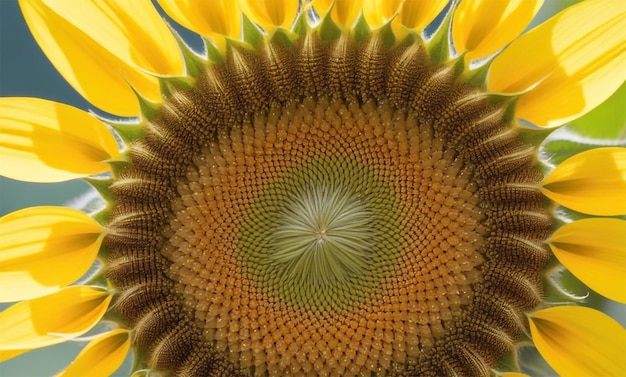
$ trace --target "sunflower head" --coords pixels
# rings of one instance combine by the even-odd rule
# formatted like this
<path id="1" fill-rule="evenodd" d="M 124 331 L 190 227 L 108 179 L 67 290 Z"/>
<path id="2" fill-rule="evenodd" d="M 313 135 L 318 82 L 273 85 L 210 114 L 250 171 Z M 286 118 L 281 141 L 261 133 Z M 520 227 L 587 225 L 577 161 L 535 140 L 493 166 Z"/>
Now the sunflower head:
<path id="1" fill-rule="evenodd" d="M 626 347 L 626 330 L 602 312 L 581 306 L 563 275 L 571 273 L 602 295 L 625 303 L 624 293 L 602 275 L 609 274 L 626 282 L 623 260 L 626 250 L 618 241 L 626 229 L 626 207 L 615 202 L 626 187 L 626 153 L 623 147 L 601 147 L 580 153 L 551 168 L 542 155 L 557 137 L 544 130 L 583 116 L 612 94 L 625 79 L 620 57 L 626 8 L 618 1 L 596 0 L 572 7 L 522 35 L 543 2 L 435 1 L 290 1 L 182 2 L 159 0 L 160 8 L 177 22 L 204 37 L 204 54 L 196 53 L 166 27 L 151 2 L 84 4 L 74 9 L 40 0 L 21 0 L 20 7 L 36 40 L 68 82 L 99 109 L 131 119 L 111 120 L 51 101 L 23 98 L 2 98 L 0 122 L 13 142 L 0 145 L 16 163 L 0 171 L 10 178 L 24 179 L 39 171 L 50 182 L 84 177 L 107 203 L 93 214 L 63 207 L 36 207 L 9 214 L 0 220 L 0 230 L 7 235 L 5 282 L 22 288 L 5 294 L 5 301 L 23 300 L 0 314 L 4 339 L 2 359 L 92 333 L 98 333 L 61 376 L 96 373 L 108 376 L 118 367 L 131 347 L 135 352 L 134 373 L 186 376 L 502 376 L 534 371 L 519 350 L 533 345 L 558 373 L 617 375 L 624 372 L 619 355 Z M 49 260 L 66 267 L 60 274 L 41 276 Z M 101 265 L 88 279 L 67 287 L 89 269 L 96 257 Z M 98 66 L 67 67 L 69 61 L 99 61 Z M 57 307 L 43 319 L 41 310 L 53 301 Z M 594 50 L 589 35 L 605 36 Z M 59 147 L 70 151 L 75 158 L 58 156 Z"/>

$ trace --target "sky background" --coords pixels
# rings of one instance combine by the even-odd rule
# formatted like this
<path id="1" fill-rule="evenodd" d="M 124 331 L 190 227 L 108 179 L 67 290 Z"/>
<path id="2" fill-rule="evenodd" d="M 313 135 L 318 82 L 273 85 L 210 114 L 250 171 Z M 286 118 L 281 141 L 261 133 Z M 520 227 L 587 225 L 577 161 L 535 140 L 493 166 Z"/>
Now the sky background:
<path id="1" fill-rule="evenodd" d="M 26 96 L 43 98 L 69 104 L 86 110 L 90 108 L 90 104 L 68 85 L 43 54 L 31 36 L 25 24 L 16 0 L 0 0 L 0 97 Z M 0 177 L 0 216 L 22 208 L 40 205 L 66 205 L 86 191 L 90 187 L 80 180 L 71 182 L 51 184 L 37 184 L 20 182 Z M 52 375 L 70 363 L 85 343 L 68 342 L 62 345 L 34 351 L 4 363 L 0 364 L 0 377 L 32 377 Z M 548 8 L 559 9 L 577 0 L 546 0 L 546 13 L 539 18 L 544 19 L 554 11 Z M 624 323 L 626 319 L 623 306 L 615 306 L 611 313 Z M 126 369 L 115 375 L 127 375 Z M 1 310 L 8 305 L 0 305 Z"/>

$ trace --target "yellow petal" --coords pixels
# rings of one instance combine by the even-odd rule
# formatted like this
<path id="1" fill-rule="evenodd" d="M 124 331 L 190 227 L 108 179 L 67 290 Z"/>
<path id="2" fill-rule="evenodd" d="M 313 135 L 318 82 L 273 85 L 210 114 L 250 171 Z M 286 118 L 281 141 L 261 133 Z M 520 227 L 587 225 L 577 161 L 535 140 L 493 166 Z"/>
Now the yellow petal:
<path id="1" fill-rule="evenodd" d="M 398 12 L 402 6 L 403 0 L 363 0 L 362 9 L 365 19 L 369 26 L 373 29 L 381 27 L 393 18 Z"/>
<path id="2" fill-rule="evenodd" d="M 176 22 L 193 31 L 204 36 L 212 39 L 221 45 L 223 45 L 224 40 L 223 36 L 238 40 L 241 34 L 242 20 L 241 13 L 238 2 L 233 0 L 216 0 L 209 3 L 205 0 L 157 0 L 161 6 Z"/>
<path id="3" fill-rule="evenodd" d="M 544 195 L 564 206 L 583 213 L 601 216 L 612 216 L 626 214 L 626 148 L 610 147 L 604 147 L 582 152 L 564 161 L 551 172 L 542 183 Z"/>
<path id="4" fill-rule="evenodd" d="M 33 207 L 17 211 L 0 218 L 0 278 L 0 302 L 11 302 L 39 297 L 55 292 L 78 279 L 87 272 L 97 256 L 104 234 L 100 225 L 83 212 L 74 209 L 62 207 Z"/>
<path id="5" fill-rule="evenodd" d="M 156 102 L 161 100 L 158 79 L 141 71 L 161 75 L 183 75 L 184 65 L 177 42 L 149 0 L 118 1 L 80 1 L 68 6 L 66 2 L 50 0 L 19 0 L 20 6 L 28 26 L 36 41 L 55 67 L 70 85 L 94 105 L 106 111 L 122 116 L 136 116 L 140 113 L 137 99 L 128 82 L 146 98 Z"/>
<path id="6" fill-rule="evenodd" d="M 621 377 L 626 376 L 626 364 L 623 359 L 626 354 L 626 330 L 616 321 L 602 313 L 593 309 L 577 306 L 562 306 L 543 310 L 533 313 L 530 317 L 530 327 L 533 341 L 538 350 L 554 370 L 562 376 L 586 376 Z"/>
<path id="7" fill-rule="evenodd" d="M 592 218 L 577 221 L 563 225 L 553 234 L 549 242 L 551 249 L 562 264 L 576 276 L 591 288 L 604 296 L 626 304 L 626 221 L 612 218 Z"/>
<path id="8" fill-rule="evenodd" d="M 25 351 L 61 343 L 68 339 L 82 335 L 98 323 L 108 308 L 111 297 L 105 289 L 85 286 L 70 286 L 50 295 L 17 303 L 0 313 L 0 361 L 3 361 L 15 355 L 16 351 Z"/>
<path id="9" fill-rule="evenodd" d="M 354 24 L 360 15 L 362 8 L 362 0 L 314 0 L 310 3 L 318 13 L 322 16 L 326 15 L 330 9 L 331 11 L 330 17 L 336 24 L 346 29 L 350 29 Z"/>
<path id="10" fill-rule="evenodd" d="M 512 43 L 494 60 L 489 73 L 487 86 L 490 91 L 505 93 L 518 93 L 529 91 L 518 100 L 516 115 L 539 126 L 557 126 L 581 116 L 596 107 L 616 91 L 626 78 L 626 2 L 622 0 L 589 0 L 568 8 L 545 23 L 525 34 Z"/>
<path id="11" fill-rule="evenodd" d="M 430 22 L 434 20 L 437 16 L 444 8 L 448 2 L 447 0 L 405 0 L 398 15 L 394 20 L 394 24 L 397 23 L 409 29 L 417 30 L 421 30 L 427 26 Z"/>
<path id="12" fill-rule="evenodd" d="M 290 30 L 298 12 L 298 1 L 288 0 L 238 0 L 243 13 L 269 33 L 277 28 L 281 28 Z"/>
<path id="13" fill-rule="evenodd" d="M 86 376 L 93 377 L 107 377 L 114 373 L 121 365 L 125 359 L 130 347 L 130 333 L 126 330 L 120 329 L 116 329 L 102 335 L 90 342 L 77 356 L 70 366 L 54 377 L 82 377 Z"/>
<path id="14" fill-rule="evenodd" d="M 104 124 L 88 113 L 71 106 L 36 98 L 6 98 L 0 98 L 0 156 L 2 160 L 0 167 L 0 174 L 13 179 L 32 182 L 59 182 L 106 172 L 110 170 L 110 165 L 106 161 L 118 159 L 120 155 L 116 140 Z"/>
<path id="15" fill-rule="evenodd" d="M 462 1 L 455 12 L 452 27 L 452 33 L 455 49 L 460 54 L 467 52 L 467 58 L 471 60 L 485 57 L 496 52 L 522 33 L 543 4 L 543 0 L 475 0 L 473 1 Z"/>

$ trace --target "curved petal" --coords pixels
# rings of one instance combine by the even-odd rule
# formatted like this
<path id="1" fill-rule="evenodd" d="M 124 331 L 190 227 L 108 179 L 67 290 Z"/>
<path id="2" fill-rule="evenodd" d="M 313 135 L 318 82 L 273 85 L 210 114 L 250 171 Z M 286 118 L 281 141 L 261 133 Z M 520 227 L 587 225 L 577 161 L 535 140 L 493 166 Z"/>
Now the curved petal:
<path id="1" fill-rule="evenodd" d="M 516 115 L 539 126 L 557 126 L 581 116 L 596 107 L 616 91 L 626 78 L 626 2 L 619 0 L 592 0 L 582 2 L 563 11 L 551 19 L 517 39 L 495 58 L 489 73 L 487 87 L 489 91 L 512 94 L 526 92 L 518 101 Z"/>
<path id="2" fill-rule="evenodd" d="M 82 335 L 98 323 L 106 311 L 112 296 L 104 289 L 85 286 L 70 286 L 50 295 L 32 300 L 19 302 L 0 313 L 0 361 L 4 361 L 18 353 L 64 342 L 71 338 Z"/>
<path id="3" fill-rule="evenodd" d="M 381 27 L 395 16 L 401 8 L 403 0 L 363 0 L 362 9 L 364 17 L 370 28 L 375 29 Z"/>
<path id="4" fill-rule="evenodd" d="M 417 30 L 421 30 L 434 20 L 437 16 L 445 7 L 448 2 L 447 0 L 405 0 L 397 16 L 394 20 L 394 24 L 397 23 L 409 29 Z"/>
<path id="5" fill-rule="evenodd" d="M 354 24 L 360 15 L 362 8 L 362 0 L 314 0 L 310 3 L 318 13 L 323 16 L 327 14 L 330 9 L 332 8 L 330 16 L 334 22 L 345 29 L 350 29 Z"/>
<path id="6" fill-rule="evenodd" d="M 66 207 L 33 207 L 17 211 L 0 218 L 0 272 L 0 302 L 11 302 L 39 297 L 55 292 L 78 279 L 87 272 L 97 256 L 104 234 L 100 225 L 83 212 Z"/>
<path id="7" fill-rule="evenodd" d="M 556 167 L 545 179 L 542 183 L 544 195 L 564 206 L 583 213 L 601 216 L 612 216 L 626 214 L 626 148 L 610 147 L 594 149 L 580 153 L 566 160 Z"/>
<path id="8" fill-rule="evenodd" d="M 626 364 L 623 357 L 626 352 L 626 330 L 616 321 L 602 313 L 593 309 L 579 306 L 561 306 L 538 311 L 529 316 L 530 326 L 533 342 L 541 354 L 555 371 L 562 376 L 611 376 L 620 377 L 626 375 Z"/>
<path id="9" fill-rule="evenodd" d="M 238 0 L 243 13 L 259 25 L 268 33 L 277 28 L 281 28 L 290 30 L 293 23 L 297 15 L 299 6 L 298 1 L 288 0 Z"/>
<path id="10" fill-rule="evenodd" d="M 0 165 L 0 174 L 13 179 L 32 182 L 59 182 L 107 172 L 111 167 L 105 162 L 117 159 L 121 156 L 115 138 L 105 125 L 90 114 L 71 106 L 36 98 L 0 98 L 0 155 L 3 161 Z"/>
<path id="11" fill-rule="evenodd" d="M 549 241 L 550 246 L 555 255 L 564 266 L 591 288 L 604 296 L 622 303 L 626 303 L 626 254 L 626 221 L 612 218 L 593 218 L 579 220 L 562 226 L 554 233 Z"/>
<path id="12" fill-rule="evenodd" d="M 485 57 L 496 52 L 522 33 L 543 4 L 543 0 L 476 0 L 474 1 L 461 1 L 455 12 L 452 25 L 452 35 L 456 51 L 460 54 L 467 52 L 467 59 L 472 60 Z"/>
<path id="13" fill-rule="evenodd" d="M 126 330 L 120 329 L 116 329 L 97 337 L 86 346 L 77 356 L 69 366 L 55 377 L 81 377 L 85 376 L 96 377 L 107 377 L 114 373 L 123 363 L 130 348 L 130 333 Z"/>
<path id="14" fill-rule="evenodd" d="M 55 67 L 70 85 L 94 105 L 106 111 L 123 116 L 136 116 L 140 114 L 137 98 L 129 83 L 143 96 L 151 101 L 160 102 L 161 98 L 158 79 L 144 72 L 167 76 L 184 74 L 184 64 L 177 42 L 149 0 L 118 1 L 81 1 L 69 6 L 64 2 L 49 0 L 20 0 L 19 4 L 28 26 L 36 41 Z"/>
<path id="15" fill-rule="evenodd" d="M 174 20 L 189 29 L 199 34 L 212 39 L 224 46 L 224 36 L 237 40 L 240 38 L 242 25 L 242 21 L 241 12 L 237 1 L 229 0 L 219 0 L 213 1 L 207 4 L 206 0 L 158 0 L 158 2 L 167 14 L 171 16 Z"/>

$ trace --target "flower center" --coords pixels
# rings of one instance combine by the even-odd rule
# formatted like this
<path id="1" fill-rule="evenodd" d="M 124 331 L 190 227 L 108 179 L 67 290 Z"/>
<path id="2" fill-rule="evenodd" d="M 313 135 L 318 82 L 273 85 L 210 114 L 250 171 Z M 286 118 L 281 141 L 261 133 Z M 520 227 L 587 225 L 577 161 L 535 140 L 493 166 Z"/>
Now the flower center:
<path id="1" fill-rule="evenodd" d="M 244 228 L 239 242 L 243 255 L 244 262 L 262 279 L 259 283 L 275 287 L 281 297 L 288 301 L 297 298 L 294 304 L 306 307 L 320 307 L 337 308 L 343 306 L 339 293 L 357 289 L 357 284 L 369 270 L 368 266 L 376 256 L 372 246 L 381 236 L 374 214 L 360 192 L 362 181 L 357 178 L 354 182 L 346 181 L 353 169 L 338 171 L 337 161 L 320 161 L 283 177 L 268 188 L 256 203 L 248 222 Z M 305 177 L 316 176 L 322 177 L 322 182 L 299 181 L 294 175 Z M 291 186 L 293 181 L 295 187 L 288 191 L 281 188 Z M 249 244 L 256 245 L 254 251 L 249 248 Z"/>
<path id="2" fill-rule="evenodd" d="M 183 375 L 411 375 L 438 376 L 486 373 L 507 350 L 522 328 L 524 312 L 539 303 L 540 272 L 549 254 L 541 244 L 550 230 L 550 219 L 536 185 L 541 176 L 532 168 L 534 149 L 517 140 L 515 131 L 506 121 L 505 105 L 492 104 L 479 89 L 456 83 L 453 67 L 429 65 L 421 43 L 412 37 L 390 49 L 376 36 L 358 43 L 345 34 L 328 42 L 311 33 L 292 46 L 266 42 L 251 50 L 231 47 L 223 63 L 209 65 L 191 90 L 174 92 L 157 117 L 147 123 L 147 134 L 132 146 L 133 161 L 112 188 L 118 199 L 110 220 L 108 279 L 121 291 L 115 307 L 135 330 L 137 346 L 145 353 L 150 367 Z"/>

